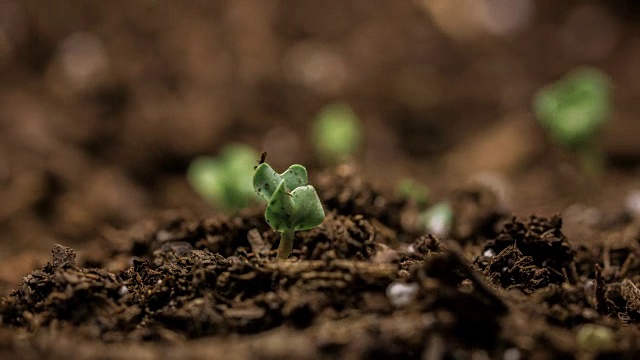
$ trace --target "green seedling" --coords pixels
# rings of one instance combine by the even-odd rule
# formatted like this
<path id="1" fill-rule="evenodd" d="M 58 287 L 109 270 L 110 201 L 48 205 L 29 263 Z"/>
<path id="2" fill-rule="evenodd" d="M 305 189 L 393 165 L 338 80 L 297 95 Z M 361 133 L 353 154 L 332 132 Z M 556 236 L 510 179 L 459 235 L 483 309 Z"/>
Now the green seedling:
<path id="1" fill-rule="evenodd" d="M 419 228 L 426 230 L 430 234 L 440 237 L 447 237 L 451 229 L 453 221 L 453 210 L 450 204 L 446 202 L 439 202 L 418 215 L 417 223 Z"/>
<path id="2" fill-rule="evenodd" d="M 228 212 L 232 212 L 258 202 L 259 198 L 255 193 L 250 179 L 256 160 L 259 156 L 252 148 L 241 144 L 232 144 L 224 148 L 218 157 L 202 156 L 193 160 L 187 171 L 187 179 L 196 192 L 213 205 L 218 206 Z"/>
<path id="3" fill-rule="evenodd" d="M 288 170 L 281 174 L 276 173 L 271 166 L 266 163 L 262 163 L 257 168 L 253 177 L 253 185 L 256 193 L 264 198 L 268 204 L 265 210 L 265 220 L 272 228 L 280 233 L 280 241 L 277 253 L 278 258 L 287 259 L 292 250 L 296 231 L 315 228 L 323 222 L 325 215 L 322 205 L 314 187 L 308 184 L 308 175 L 305 167 L 297 164 L 290 166 Z"/>
<path id="4" fill-rule="evenodd" d="M 576 335 L 576 340 L 579 347 L 585 351 L 595 353 L 603 352 L 612 350 L 616 348 L 616 337 L 613 330 L 605 326 L 594 324 L 584 324 L 578 328 Z"/>
<path id="5" fill-rule="evenodd" d="M 541 89 L 534 97 L 534 110 L 539 121 L 552 139 L 561 146 L 577 156 L 585 173 L 591 175 L 596 175 L 602 172 L 603 164 L 603 155 L 596 143 L 597 137 L 610 116 L 611 108 L 611 84 L 608 76 L 595 68 L 581 68 L 575 70 L 562 79 Z"/>
<path id="6" fill-rule="evenodd" d="M 357 152 L 362 142 L 362 131 L 360 121 L 357 115 L 349 105 L 345 103 L 340 102 L 328 105 L 321 109 L 316 117 L 313 130 L 313 139 L 316 150 L 321 160 L 326 163 L 331 164 L 336 164 L 346 160 Z"/>
<path id="7" fill-rule="evenodd" d="M 423 185 L 411 179 L 407 178 L 400 181 L 397 185 L 396 191 L 398 196 L 409 201 L 413 201 L 416 205 L 419 210 L 423 210 L 427 207 L 428 203 L 428 189 Z"/>

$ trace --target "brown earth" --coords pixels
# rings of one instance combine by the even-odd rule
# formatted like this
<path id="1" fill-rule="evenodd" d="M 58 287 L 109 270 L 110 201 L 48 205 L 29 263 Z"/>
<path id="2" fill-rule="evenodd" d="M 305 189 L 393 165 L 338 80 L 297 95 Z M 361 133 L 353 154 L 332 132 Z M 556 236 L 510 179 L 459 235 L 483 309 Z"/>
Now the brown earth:
<path id="1" fill-rule="evenodd" d="M 499 36 L 485 31 L 470 13 L 447 12 L 446 1 L 235 1 L 185 2 L 113 1 L 98 3 L 0 0 L 0 291 L 0 359 L 239 358 L 606 359 L 639 359 L 640 281 L 640 220 L 625 202 L 638 184 L 637 99 L 640 95 L 638 24 L 638 5 L 629 1 L 538 1 L 526 28 Z M 278 170 L 296 162 L 307 166 L 328 215 L 318 228 L 298 233 L 292 257 L 286 261 L 274 260 L 278 237 L 266 224 L 260 207 L 225 216 L 195 195 L 183 177 L 189 162 L 195 155 L 215 153 L 230 141 L 244 142 L 269 153 L 269 160 Z M 571 158 L 546 141 L 530 110 L 531 95 L 538 87 L 581 64 L 596 65 L 611 75 L 616 89 L 613 117 L 601 141 L 609 159 L 606 173 L 599 179 L 583 177 Z M 314 114 L 324 104 L 338 99 L 350 101 L 364 123 L 366 145 L 352 164 L 326 168 L 315 157 L 308 130 Z M 414 178 L 430 186 L 430 204 L 447 199 L 455 211 L 450 235 L 440 239 L 415 228 L 417 204 L 397 197 L 393 186 L 403 178 Z M 587 323 L 599 325 L 589 339 Z"/>

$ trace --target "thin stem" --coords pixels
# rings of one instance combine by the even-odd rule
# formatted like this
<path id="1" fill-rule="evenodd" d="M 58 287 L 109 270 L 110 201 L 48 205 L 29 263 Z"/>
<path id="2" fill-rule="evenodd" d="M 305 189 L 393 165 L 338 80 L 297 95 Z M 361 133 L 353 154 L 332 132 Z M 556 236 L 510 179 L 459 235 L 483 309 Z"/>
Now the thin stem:
<path id="1" fill-rule="evenodd" d="M 295 232 L 292 230 L 286 230 L 281 232 L 281 236 L 279 246 L 277 252 L 277 257 L 281 259 L 287 259 L 290 254 L 291 254 L 293 246 L 295 236 Z"/>
<path id="2" fill-rule="evenodd" d="M 601 177 L 604 171 L 604 164 L 605 162 L 604 155 L 600 149 L 598 148 L 596 144 L 589 143 L 577 149 L 577 153 L 583 173 L 588 177 L 592 179 L 597 179 Z"/>

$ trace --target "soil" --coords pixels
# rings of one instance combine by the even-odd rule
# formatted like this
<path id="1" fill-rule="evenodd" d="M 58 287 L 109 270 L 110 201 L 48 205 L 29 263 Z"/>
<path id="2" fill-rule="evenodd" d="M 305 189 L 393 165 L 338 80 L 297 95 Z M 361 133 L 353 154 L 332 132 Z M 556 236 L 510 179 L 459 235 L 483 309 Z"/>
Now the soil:
<path id="1" fill-rule="evenodd" d="M 0 0 L 0 311 L 0 359 L 392 358 L 449 359 L 640 359 L 640 212 L 629 196 L 638 186 L 637 104 L 640 88 L 636 67 L 640 54 L 637 32 L 638 6 L 628 1 L 539 2 L 525 30 L 500 36 L 483 33 L 471 19 L 454 19 L 433 2 L 305 1 L 164 2 L 114 1 L 99 3 Z M 244 142 L 269 153 L 268 160 L 278 170 L 296 162 L 306 165 L 326 211 L 325 221 L 315 229 L 297 232 L 293 253 L 286 262 L 275 258 L 279 236 L 265 223 L 262 206 L 228 214 L 203 201 L 189 187 L 183 174 L 194 155 L 215 153 L 230 141 Z M 607 70 L 616 85 L 615 111 L 601 144 L 609 160 L 602 177 L 584 177 L 571 157 L 547 141 L 531 115 L 530 98 L 538 87 L 585 63 Z M 325 103 L 339 99 L 351 102 L 365 125 L 366 147 L 349 163 L 326 167 L 315 156 L 308 131 L 313 114 Z M 438 237 L 416 226 L 420 205 L 395 193 L 396 182 L 411 177 L 429 186 L 429 204 L 447 200 L 455 215 L 449 233 Z M 328 71 L 310 74 L 306 67 L 321 61 Z M 69 72 L 69 62 L 83 70 Z"/>

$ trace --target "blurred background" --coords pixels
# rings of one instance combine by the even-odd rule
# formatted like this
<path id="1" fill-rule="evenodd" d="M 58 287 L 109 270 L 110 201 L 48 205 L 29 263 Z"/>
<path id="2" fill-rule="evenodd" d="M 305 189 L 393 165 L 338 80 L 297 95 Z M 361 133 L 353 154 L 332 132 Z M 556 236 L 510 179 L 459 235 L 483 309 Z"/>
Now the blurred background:
<path id="1" fill-rule="evenodd" d="M 420 180 L 441 196 L 476 175 L 491 172 L 513 183 L 515 212 L 561 211 L 559 197 L 571 194 L 572 184 L 563 186 L 574 173 L 562 163 L 563 158 L 545 138 L 531 111 L 531 99 L 536 90 L 580 65 L 596 66 L 611 76 L 615 90 L 614 113 L 602 140 L 610 161 L 612 179 L 625 178 L 624 186 L 632 187 L 640 146 L 638 141 L 640 100 L 640 2 L 628 0 L 576 1 L 538 0 L 231 0 L 188 1 L 126 0 L 98 1 L 0 0 L 0 264 L 0 281 L 16 281 L 15 273 L 26 273 L 45 258 L 54 242 L 79 248 L 111 228 L 121 228 L 155 212 L 177 207 L 204 212 L 211 208 L 187 185 L 184 172 L 195 155 L 214 155 L 230 142 L 242 142 L 269 153 L 269 161 L 279 170 L 294 162 L 318 166 L 309 138 L 312 120 L 322 106 L 335 101 L 347 101 L 364 124 L 364 146 L 357 165 L 368 180 L 384 188 L 407 176 Z"/>

